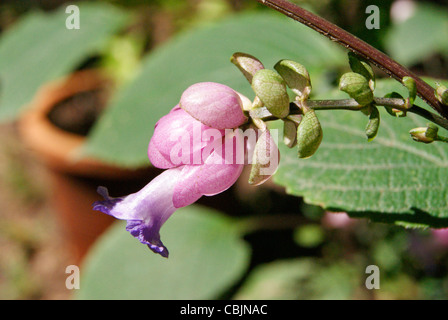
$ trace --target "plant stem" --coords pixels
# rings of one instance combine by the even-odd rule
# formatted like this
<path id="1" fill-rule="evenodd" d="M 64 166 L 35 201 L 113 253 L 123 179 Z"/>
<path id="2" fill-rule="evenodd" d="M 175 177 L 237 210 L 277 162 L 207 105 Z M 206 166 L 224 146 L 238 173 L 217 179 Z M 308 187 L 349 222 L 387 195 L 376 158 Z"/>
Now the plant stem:
<path id="1" fill-rule="evenodd" d="M 325 36 L 331 40 L 338 43 L 355 53 L 366 59 L 392 77 L 401 82 L 404 76 L 412 77 L 416 83 L 418 95 L 442 117 L 448 120 L 448 108 L 440 103 L 435 97 L 433 88 L 413 73 L 392 59 L 388 56 L 355 36 L 326 20 L 311 13 L 306 10 L 291 3 L 285 0 L 256 0 L 259 2 L 278 11 L 283 14 L 297 21 L 302 23 Z"/>
<path id="2" fill-rule="evenodd" d="M 339 109 L 350 110 L 360 110 L 366 106 L 359 105 L 354 99 L 342 99 L 340 100 L 307 100 L 307 106 L 316 110 L 335 110 Z M 375 105 L 386 106 L 392 107 L 406 112 L 405 105 L 403 99 L 393 98 L 374 98 Z"/>
<path id="3" fill-rule="evenodd" d="M 447 130 L 448 130 L 448 120 L 419 106 L 415 105 L 408 109 L 405 106 L 403 99 L 395 98 L 388 98 L 374 97 L 374 104 L 378 106 L 391 107 L 398 110 L 416 114 L 438 125 Z M 358 104 L 355 99 L 339 99 L 335 100 L 307 100 L 306 103 L 310 109 L 319 110 L 344 110 L 359 111 L 366 107 Z M 261 108 L 257 108 L 250 110 L 250 116 L 253 118 L 257 118 L 266 121 L 276 120 L 277 118 L 270 113 L 267 108 L 263 107 Z M 290 102 L 290 114 L 301 114 L 302 112 L 295 102 Z"/>
<path id="4" fill-rule="evenodd" d="M 446 137 L 441 136 L 437 136 L 437 139 L 434 141 L 438 141 L 448 143 L 448 138 Z"/>

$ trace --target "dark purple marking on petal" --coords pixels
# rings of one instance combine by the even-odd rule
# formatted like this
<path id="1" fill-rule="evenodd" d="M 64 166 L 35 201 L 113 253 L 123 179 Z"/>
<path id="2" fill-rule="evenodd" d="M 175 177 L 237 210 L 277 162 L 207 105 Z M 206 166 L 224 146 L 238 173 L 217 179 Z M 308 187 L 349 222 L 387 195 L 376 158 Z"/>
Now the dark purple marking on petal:
<path id="1" fill-rule="evenodd" d="M 127 223 L 126 230 L 131 233 L 131 235 L 138 239 L 142 244 L 146 244 L 153 252 L 159 254 L 163 257 L 168 258 L 169 253 L 167 249 L 160 240 L 159 227 L 151 224 L 147 224 L 141 220 L 128 220 Z"/>
<path id="2" fill-rule="evenodd" d="M 111 215 L 110 211 L 112 210 L 115 205 L 123 200 L 124 199 L 119 197 L 115 198 L 111 197 L 110 198 L 107 187 L 99 186 L 97 189 L 98 194 L 99 194 L 106 200 L 99 201 L 95 201 L 93 204 L 93 210 L 100 211 L 106 214 L 107 214 Z"/>

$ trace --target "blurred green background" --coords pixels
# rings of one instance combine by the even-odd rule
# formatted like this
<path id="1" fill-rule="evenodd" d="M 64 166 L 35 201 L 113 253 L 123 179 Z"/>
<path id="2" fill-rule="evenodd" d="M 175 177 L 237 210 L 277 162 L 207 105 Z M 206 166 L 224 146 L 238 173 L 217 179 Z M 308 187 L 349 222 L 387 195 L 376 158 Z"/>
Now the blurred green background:
<path id="1" fill-rule="evenodd" d="M 81 272 L 84 277 L 80 293 L 65 289 L 65 268 L 72 260 L 64 245 L 63 235 L 53 214 L 54 209 L 48 201 L 53 192 L 44 171 L 33 159 L 17 134 L 15 123 L 18 111 L 14 109 L 4 113 L 0 137 L 0 299 L 140 298 L 229 299 L 448 299 L 448 234 L 429 230 L 411 230 L 379 223 L 350 219 L 344 214 L 329 214 L 318 207 L 305 204 L 301 198 L 286 195 L 282 189 L 272 185 L 252 191 L 238 185 L 215 198 L 203 199 L 198 207 L 193 206 L 178 214 L 186 216 L 168 223 L 163 237 L 169 247 L 177 248 L 178 258 L 160 261 L 132 239 L 118 222 L 95 246 Z M 132 1 L 85 1 L 89 3 L 112 4 L 122 15 L 96 18 L 110 20 L 111 29 L 103 32 L 113 40 L 102 43 L 91 42 L 90 48 L 82 38 L 76 46 L 66 48 L 67 55 L 73 54 L 72 59 L 58 63 L 55 59 L 29 77 L 29 88 L 8 87 L 11 101 L 20 107 L 34 95 L 36 85 L 79 69 L 100 68 L 106 70 L 122 90 L 113 100 L 117 109 L 127 96 L 133 96 L 135 100 L 125 100 L 138 105 L 147 88 L 136 86 L 132 92 L 133 81 L 155 69 L 145 59 L 149 54 L 154 61 L 163 61 L 164 48 L 183 45 L 180 36 L 198 33 L 223 23 L 225 29 L 240 22 L 231 22 L 243 14 L 280 16 L 256 1 L 242 0 L 200 0 Z M 294 2 L 333 22 L 390 55 L 420 75 L 448 79 L 448 5 L 446 1 L 429 1 L 295 0 Z M 4 36 L 30 14 L 40 10 L 49 15 L 71 3 L 78 4 L 83 2 L 45 1 L 7 1 L 0 3 L 0 70 L 0 108 L 4 107 L 5 79 L 17 70 L 14 63 L 33 66 L 34 57 L 47 54 L 43 47 L 40 52 L 19 52 L 30 43 L 14 42 Z M 344 67 L 344 55 L 336 49 L 329 49 L 333 56 L 325 67 L 317 60 L 313 66 L 313 54 L 302 53 L 316 73 L 316 85 L 323 92 L 335 84 Z M 106 122 L 100 127 L 93 129 L 92 142 L 85 152 L 128 166 L 143 164 L 144 157 L 127 158 L 111 153 L 118 138 L 110 138 L 110 145 L 99 151 L 98 145 L 105 145 Z M 369 291 L 365 286 L 367 265 L 378 265 L 381 271 L 381 289 Z M 366 5 L 378 5 L 381 15 L 381 27 L 377 31 L 365 28 Z M 161 271 L 158 285 L 136 286 L 144 275 L 149 276 Z M 45 42 L 56 51 L 47 55 L 54 57 L 64 50 L 59 43 Z M 222 76 L 224 81 L 242 81 L 236 71 Z M 201 235 L 197 228 L 216 230 L 219 237 L 206 233 Z M 184 235 L 196 245 L 191 254 L 189 244 L 182 244 Z M 190 70 L 185 79 L 207 75 Z M 265 54 L 268 61 L 276 54 L 275 48 Z M 154 120 L 165 113 L 167 109 L 154 112 Z M 17 47 L 19 55 L 8 50 Z M 165 97 L 159 94 L 154 96 L 162 101 Z M 137 144 L 129 150 L 141 150 Z M 205 261 L 201 254 L 207 254 Z M 116 283 L 110 279 L 119 278 Z"/>

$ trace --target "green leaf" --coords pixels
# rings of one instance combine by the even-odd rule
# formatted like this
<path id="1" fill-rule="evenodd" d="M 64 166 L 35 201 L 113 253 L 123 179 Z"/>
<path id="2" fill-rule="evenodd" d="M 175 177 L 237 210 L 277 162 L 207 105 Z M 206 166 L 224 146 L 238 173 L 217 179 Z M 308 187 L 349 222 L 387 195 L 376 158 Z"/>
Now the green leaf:
<path id="1" fill-rule="evenodd" d="M 81 299 L 151 299 L 155 300 L 172 299 L 212 299 L 217 298 L 238 281 L 248 267 L 250 252 L 248 246 L 240 239 L 234 221 L 210 209 L 197 206 L 190 206 L 178 210 L 167 222 L 161 231 L 164 243 L 170 251 L 170 256 L 167 260 L 153 253 L 125 230 L 125 223 L 118 222 L 105 234 L 91 251 L 82 269 L 81 287 L 76 298 Z"/>
<path id="2" fill-rule="evenodd" d="M 293 300 L 301 298 L 305 298 L 300 294 L 308 291 L 303 288 L 303 281 L 310 277 L 315 269 L 316 265 L 313 260 L 307 259 L 293 259 L 291 260 L 282 260 L 260 265 L 255 268 L 249 275 L 247 279 L 242 286 L 233 299 L 240 300 Z"/>
<path id="3" fill-rule="evenodd" d="M 180 96 L 185 89 L 196 82 L 212 81 L 223 83 L 253 99 L 254 95 L 250 85 L 238 69 L 229 61 L 234 52 L 243 52 L 255 56 L 268 68 L 272 67 L 280 58 L 291 59 L 304 64 L 312 75 L 320 71 L 345 64 L 345 55 L 338 46 L 306 27 L 279 15 L 251 13 L 232 17 L 215 25 L 205 27 L 179 35 L 149 54 L 144 60 L 140 74 L 135 80 L 117 93 L 103 118 L 93 130 L 90 138 L 83 150 L 86 155 L 91 155 L 124 166 L 134 167 L 148 164 L 147 155 L 147 146 L 157 120 L 164 115 L 179 102 Z"/>
<path id="4" fill-rule="evenodd" d="M 352 299 L 357 288 L 362 281 L 360 271 L 358 259 L 349 263 L 341 261 L 333 262 L 330 266 L 326 266 L 323 262 L 317 259 L 301 259 L 281 260 L 257 266 L 249 275 L 239 291 L 235 295 L 234 299 L 240 300 L 272 300 L 276 299 L 287 300 L 343 300 Z"/>
<path id="5" fill-rule="evenodd" d="M 360 270 L 358 261 L 355 257 L 354 261 L 346 262 L 348 261 L 338 261 L 321 268 L 317 268 L 316 274 L 311 278 L 309 286 L 312 293 L 309 299 L 334 300 L 346 300 L 353 299 L 357 289 L 363 282 L 362 276 L 359 271 Z"/>
<path id="6" fill-rule="evenodd" d="M 391 27 L 390 31 L 386 34 L 385 41 L 386 51 L 395 59 L 402 64 L 410 66 L 422 61 L 426 58 L 435 53 L 441 53 L 448 57 L 448 12 L 445 7 L 419 2 L 413 15 L 408 19 Z"/>
<path id="7" fill-rule="evenodd" d="M 83 3 L 79 5 L 80 17 L 80 29 L 66 29 L 66 20 L 69 14 L 65 13 L 65 6 L 52 13 L 32 12 L 23 18 L 9 30 L 3 34 L 0 40 L 0 121 L 7 121 L 14 120 L 17 116 L 31 100 L 39 87 L 47 82 L 63 76 L 71 71 L 90 55 L 97 53 L 113 34 L 123 27 L 129 19 L 129 15 L 110 5 L 103 3 Z"/>
<path id="8" fill-rule="evenodd" d="M 448 178 L 448 148 L 446 144 L 436 143 L 429 145 L 414 142 L 409 135 L 409 129 L 425 125 L 428 121 L 408 112 L 408 117 L 398 118 L 390 117 L 382 107 L 380 113 L 384 113 L 380 129 L 375 139 L 369 143 L 365 142 L 364 115 L 359 112 L 347 111 L 317 112 L 324 132 L 324 137 L 318 152 L 308 160 L 298 159 L 293 149 L 280 145 L 281 159 L 278 171 L 274 177 L 275 182 L 285 187 L 290 194 L 304 197 L 305 201 L 335 211 L 346 211 L 353 217 L 366 217 L 376 221 L 395 222 L 400 225 L 415 226 L 448 227 L 448 188 L 446 182 Z M 391 90 L 406 95 L 407 89 L 397 81 L 389 80 L 377 81 L 376 96 L 382 96 Z M 331 98 L 343 98 L 343 94 L 336 93 Z M 423 106 L 423 102 L 418 98 L 415 104 Z M 435 81 L 430 82 L 433 86 Z"/>

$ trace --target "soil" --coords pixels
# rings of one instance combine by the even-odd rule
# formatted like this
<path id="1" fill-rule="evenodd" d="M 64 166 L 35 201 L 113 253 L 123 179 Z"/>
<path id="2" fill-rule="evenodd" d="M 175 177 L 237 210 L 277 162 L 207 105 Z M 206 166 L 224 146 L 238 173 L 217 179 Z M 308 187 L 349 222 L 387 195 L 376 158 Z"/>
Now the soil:
<path id="1" fill-rule="evenodd" d="M 93 90 L 78 93 L 58 103 L 47 115 L 49 120 L 58 127 L 66 131 L 79 135 L 86 136 L 105 107 L 106 103 L 106 91 L 102 89 L 97 89 Z"/>

